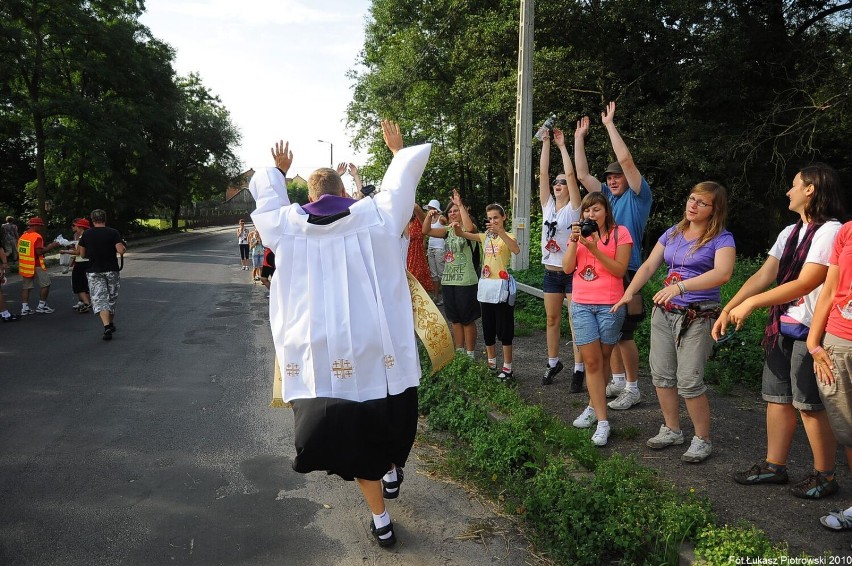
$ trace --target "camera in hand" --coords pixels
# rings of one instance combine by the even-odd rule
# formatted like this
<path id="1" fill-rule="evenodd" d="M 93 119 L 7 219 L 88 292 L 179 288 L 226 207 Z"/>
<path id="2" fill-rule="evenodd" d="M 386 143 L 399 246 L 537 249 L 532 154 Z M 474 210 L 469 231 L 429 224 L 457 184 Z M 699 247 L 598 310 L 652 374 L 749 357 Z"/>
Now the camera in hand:
<path id="1" fill-rule="evenodd" d="M 587 238 L 593 234 L 593 233 L 598 232 L 598 225 L 596 221 L 587 218 L 582 220 L 579 224 L 580 230 L 582 236 Z"/>

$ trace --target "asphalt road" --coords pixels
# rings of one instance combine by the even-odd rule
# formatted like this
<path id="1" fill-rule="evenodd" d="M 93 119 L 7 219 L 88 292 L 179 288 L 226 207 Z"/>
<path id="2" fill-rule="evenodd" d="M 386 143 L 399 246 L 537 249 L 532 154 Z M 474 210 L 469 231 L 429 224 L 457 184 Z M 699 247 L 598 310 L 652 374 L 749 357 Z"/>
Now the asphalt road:
<path id="1" fill-rule="evenodd" d="M 367 529 L 368 512 L 355 485 L 320 473 L 301 475 L 292 471 L 292 411 L 267 408 L 271 391 L 272 359 L 265 289 L 238 268 L 237 244 L 230 228 L 195 233 L 133 247 L 126 256 L 113 341 L 103 342 L 100 322 L 94 315 L 73 312 L 69 276 L 52 267 L 53 283 L 49 300 L 55 314 L 35 314 L 0 329 L 0 564 L 112 565 L 117 564 L 329 565 L 398 564 L 536 564 L 511 523 L 460 488 L 431 477 L 428 447 L 418 446 L 409 463 L 400 498 L 388 504 L 400 543 L 390 551 L 377 547 Z M 20 278 L 12 276 L 3 289 L 12 312 L 20 312 Z"/>

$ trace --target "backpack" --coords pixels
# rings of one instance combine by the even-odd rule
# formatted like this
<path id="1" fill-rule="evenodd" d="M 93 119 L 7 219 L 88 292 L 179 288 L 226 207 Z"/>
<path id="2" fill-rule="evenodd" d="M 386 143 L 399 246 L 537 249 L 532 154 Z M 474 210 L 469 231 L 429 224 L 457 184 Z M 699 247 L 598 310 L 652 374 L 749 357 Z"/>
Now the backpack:
<path id="1" fill-rule="evenodd" d="M 473 264 L 474 268 L 477 278 L 481 277 L 481 251 L 479 242 L 474 242 L 471 240 L 467 240 L 468 245 L 470 246 Z"/>

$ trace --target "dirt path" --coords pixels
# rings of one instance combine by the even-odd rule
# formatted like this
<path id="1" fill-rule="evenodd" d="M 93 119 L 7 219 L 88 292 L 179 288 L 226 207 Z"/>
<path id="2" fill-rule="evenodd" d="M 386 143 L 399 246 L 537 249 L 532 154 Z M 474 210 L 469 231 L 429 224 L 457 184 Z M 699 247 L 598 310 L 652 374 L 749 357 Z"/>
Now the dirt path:
<path id="1" fill-rule="evenodd" d="M 803 551 L 813 556 L 828 552 L 837 556 L 850 556 L 851 535 L 825 530 L 817 520 L 830 509 L 845 508 L 852 504 L 852 481 L 842 450 L 838 450 L 838 479 L 842 490 L 830 498 L 816 501 L 799 499 L 789 494 L 789 487 L 809 472 L 812 465 L 812 456 L 801 424 L 797 430 L 788 467 L 792 483 L 785 485 L 741 486 L 731 479 L 731 472 L 746 469 L 765 457 L 765 405 L 759 394 L 745 391 L 725 397 L 710 391 L 712 424 L 713 455 L 701 464 L 681 463 L 680 456 L 688 447 L 689 440 L 683 445 L 657 451 L 645 447 L 645 441 L 657 433 L 662 419 L 648 370 L 644 367 L 640 376 L 641 403 L 628 411 L 611 411 L 609 417 L 613 432 L 608 445 L 601 449 L 606 453 L 633 454 L 639 462 L 658 471 L 665 478 L 685 489 L 694 488 L 698 493 L 709 497 L 720 522 L 734 525 L 743 519 L 766 531 L 773 541 L 787 541 L 793 556 Z M 569 394 L 568 389 L 573 362 L 570 346 L 561 346 L 565 369 L 549 387 L 540 384 L 546 363 L 545 332 L 535 332 L 532 336 L 515 337 L 513 370 L 518 382 L 517 390 L 524 399 L 540 405 L 569 425 L 588 403 L 588 394 Z M 682 402 L 681 421 L 687 439 L 691 439 L 693 431 Z"/>

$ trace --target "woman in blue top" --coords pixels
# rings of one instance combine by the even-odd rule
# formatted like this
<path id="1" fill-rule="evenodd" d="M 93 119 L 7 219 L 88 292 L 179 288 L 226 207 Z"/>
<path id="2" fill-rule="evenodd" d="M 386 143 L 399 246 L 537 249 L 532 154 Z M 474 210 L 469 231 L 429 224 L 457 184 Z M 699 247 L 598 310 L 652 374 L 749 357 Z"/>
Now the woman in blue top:
<path id="1" fill-rule="evenodd" d="M 735 247 L 733 235 L 725 229 L 727 210 L 727 195 L 724 187 L 714 182 L 706 181 L 695 185 L 688 197 L 683 219 L 660 237 L 649 257 L 641 266 L 619 302 L 613 306 L 613 310 L 627 304 L 665 261 L 668 268 L 664 286 L 652 298 L 656 306 L 652 312 L 649 362 L 653 380 L 665 422 L 660 428 L 658 434 L 647 441 L 649 448 L 657 449 L 683 444 L 684 436 L 680 426 L 678 394 L 683 397 L 695 431 L 690 447 L 680 458 L 686 462 L 700 463 L 710 455 L 712 448 L 710 437 L 710 412 L 704 380 L 704 367 L 714 345 L 710 330 L 721 309 L 719 288 L 732 276 L 735 259 Z"/>

